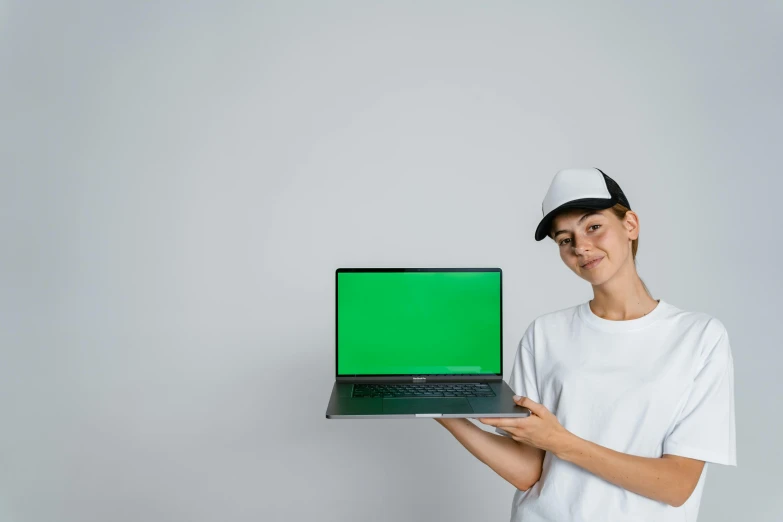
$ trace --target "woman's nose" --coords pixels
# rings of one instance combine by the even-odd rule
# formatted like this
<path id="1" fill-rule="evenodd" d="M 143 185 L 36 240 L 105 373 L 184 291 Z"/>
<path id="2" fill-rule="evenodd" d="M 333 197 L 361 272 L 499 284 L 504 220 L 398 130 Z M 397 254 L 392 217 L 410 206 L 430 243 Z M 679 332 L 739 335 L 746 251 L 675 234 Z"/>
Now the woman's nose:
<path id="1" fill-rule="evenodd" d="M 573 244 L 575 252 L 579 253 L 583 253 L 583 252 L 591 247 L 591 245 L 587 239 L 583 238 L 579 238 L 573 237 Z"/>

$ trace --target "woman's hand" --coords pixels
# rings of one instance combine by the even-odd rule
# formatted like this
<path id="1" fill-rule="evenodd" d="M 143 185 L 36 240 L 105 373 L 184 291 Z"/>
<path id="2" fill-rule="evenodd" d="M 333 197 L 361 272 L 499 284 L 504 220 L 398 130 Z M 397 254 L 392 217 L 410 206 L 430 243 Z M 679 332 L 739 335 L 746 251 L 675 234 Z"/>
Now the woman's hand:
<path id="1" fill-rule="evenodd" d="M 549 411 L 546 407 L 526 397 L 515 396 L 514 400 L 517 405 L 528 408 L 531 412 L 530 416 L 522 418 L 479 418 L 478 420 L 485 424 L 500 428 L 509 433 L 514 440 L 524 443 L 549 452 L 556 453 L 565 444 L 570 433 L 560 423 L 554 414 Z"/>
<path id="2" fill-rule="evenodd" d="M 468 422 L 469 424 L 473 424 L 465 418 L 450 418 L 434 417 L 434 420 L 446 428 L 450 430 L 452 427 L 456 426 L 461 423 Z"/>

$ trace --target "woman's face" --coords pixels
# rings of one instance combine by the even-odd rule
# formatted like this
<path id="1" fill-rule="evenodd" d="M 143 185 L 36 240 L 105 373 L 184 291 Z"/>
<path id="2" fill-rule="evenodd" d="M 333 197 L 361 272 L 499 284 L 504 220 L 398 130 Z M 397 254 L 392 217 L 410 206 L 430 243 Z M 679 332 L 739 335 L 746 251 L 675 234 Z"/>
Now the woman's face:
<path id="1" fill-rule="evenodd" d="M 638 238 L 638 218 L 632 211 L 628 211 L 623 222 L 609 209 L 599 210 L 571 209 L 558 215 L 553 221 L 552 230 L 561 258 L 569 268 L 579 276 L 597 286 L 608 280 L 626 263 L 632 263 L 631 240 Z M 599 259 L 597 264 L 590 265 L 587 263 Z"/>

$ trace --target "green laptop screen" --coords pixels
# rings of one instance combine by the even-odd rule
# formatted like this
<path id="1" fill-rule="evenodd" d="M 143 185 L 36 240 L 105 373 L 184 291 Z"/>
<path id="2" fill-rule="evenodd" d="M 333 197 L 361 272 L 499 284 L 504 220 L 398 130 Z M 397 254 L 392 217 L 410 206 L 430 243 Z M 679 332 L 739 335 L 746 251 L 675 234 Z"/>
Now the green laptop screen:
<path id="1" fill-rule="evenodd" d="M 501 276 L 499 272 L 337 272 L 337 375 L 454 374 L 499 374 L 501 361 Z"/>

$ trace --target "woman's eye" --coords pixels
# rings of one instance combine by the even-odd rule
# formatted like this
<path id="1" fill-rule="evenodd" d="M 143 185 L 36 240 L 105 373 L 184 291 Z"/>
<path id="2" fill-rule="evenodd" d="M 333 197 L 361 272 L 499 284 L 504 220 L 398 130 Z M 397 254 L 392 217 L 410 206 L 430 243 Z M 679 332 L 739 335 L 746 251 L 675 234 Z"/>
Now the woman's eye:
<path id="1" fill-rule="evenodd" d="M 595 224 L 589 227 L 587 227 L 591 229 L 594 227 L 599 227 L 602 225 L 598 224 Z M 561 246 L 565 243 L 563 242 L 569 239 L 567 238 L 565 239 L 563 239 L 559 244 L 559 246 Z"/>

